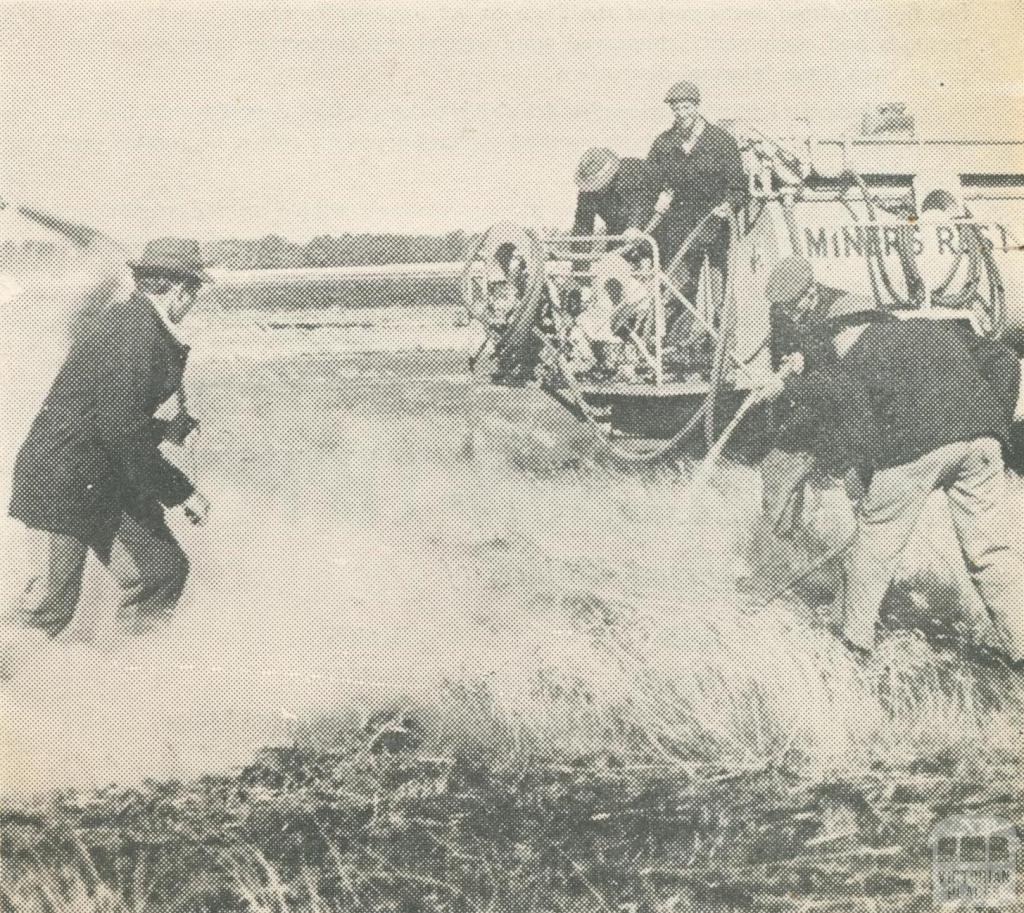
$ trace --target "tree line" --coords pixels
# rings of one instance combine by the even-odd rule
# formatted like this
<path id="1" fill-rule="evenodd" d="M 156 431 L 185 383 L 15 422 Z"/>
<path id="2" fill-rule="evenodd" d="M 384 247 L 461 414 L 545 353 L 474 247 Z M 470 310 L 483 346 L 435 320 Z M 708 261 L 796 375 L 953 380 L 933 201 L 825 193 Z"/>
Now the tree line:
<path id="1" fill-rule="evenodd" d="M 204 256 L 211 265 L 227 269 L 252 269 L 322 267 L 456 261 L 464 256 L 474 237 L 458 230 L 439 235 L 381 234 L 368 233 L 318 236 L 305 243 L 297 243 L 275 234 L 252 239 L 232 239 L 210 242 L 205 245 Z"/>

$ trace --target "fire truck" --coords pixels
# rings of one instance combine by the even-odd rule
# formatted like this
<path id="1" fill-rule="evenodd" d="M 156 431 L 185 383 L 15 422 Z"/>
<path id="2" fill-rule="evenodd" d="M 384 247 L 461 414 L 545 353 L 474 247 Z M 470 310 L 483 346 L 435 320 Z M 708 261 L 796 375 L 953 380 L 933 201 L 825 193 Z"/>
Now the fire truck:
<path id="1" fill-rule="evenodd" d="M 466 262 L 461 284 L 467 312 L 484 327 L 484 339 L 471 364 L 478 377 L 490 385 L 537 387 L 560 404 L 590 433 L 611 462 L 642 465 L 709 446 L 752 391 L 772 370 L 765 282 L 775 263 L 796 254 L 810 261 L 823 297 L 856 292 L 895 316 L 957 321 L 973 332 L 1002 339 L 1019 348 L 1024 340 L 1024 253 L 1019 226 L 1024 194 L 1024 142 L 877 135 L 826 139 L 811 136 L 807 130 L 769 131 L 748 123 L 726 122 L 741 147 L 749 186 L 748 202 L 729 221 L 726 269 L 717 271 L 705 257 L 697 282 L 686 285 L 679 266 L 694 233 L 670 264 L 663 261 L 652 233 L 580 238 L 501 223 L 487 232 Z M 589 334 L 591 349 L 581 343 L 590 323 L 605 324 L 610 314 L 613 334 Z M 767 409 L 757 409 L 745 423 L 750 438 L 766 420 Z M 630 313 L 626 326 L 615 327 L 615 313 Z"/>

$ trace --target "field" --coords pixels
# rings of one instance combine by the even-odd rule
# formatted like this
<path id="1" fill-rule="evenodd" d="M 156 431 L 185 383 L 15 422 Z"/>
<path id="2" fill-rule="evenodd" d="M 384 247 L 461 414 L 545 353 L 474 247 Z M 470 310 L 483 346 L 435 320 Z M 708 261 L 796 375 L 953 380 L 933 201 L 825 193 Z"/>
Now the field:
<path id="1" fill-rule="evenodd" d="M 634 478 L 573 458 L 572 434 L 536 393 L 478 395 L 474 456 L 465 457 L 468 331 L 453 329 L 451 311 L 413 306 L 268 310 L 262 300 L 197 314 L 188 393 L 203 430 L 183 461 L 215 504 L 208 528 L 176 526 L 193 561 L 193 581 L 175 624 L 143 642 L 121 639 L 102 574 L 90 579 L 87 604 L 71 640 L 33 658 L 3 693 L 4 802 L 0 907 L 5 913 L 334 913 L 338 911 L 911 911 L 932 909 L 929 836 L 936 821 L 972 809 L 1020 822 L 1024 684 L 980 651 L 963 660 L 957 647 L 985 634 L 940 504 L 935 504 L 901 571 L 876 657 L 862 669 L 831 636 L 833 572 L 763 608 L 756 608 L 736 580 L 747 576 L 770 588 L 850 531 L 849 508 L 837 492 L 821 493 L 808 539 L 781 543 L 761 529 L 757 473 L 727 465 L 715 486 L 696 490 L 682 472 Z M 1014 477 L 1011 496 L 1024 513 L 1024 486 Z M 529 429 L 543 428 L 557 446 L 541 445 Z"/>

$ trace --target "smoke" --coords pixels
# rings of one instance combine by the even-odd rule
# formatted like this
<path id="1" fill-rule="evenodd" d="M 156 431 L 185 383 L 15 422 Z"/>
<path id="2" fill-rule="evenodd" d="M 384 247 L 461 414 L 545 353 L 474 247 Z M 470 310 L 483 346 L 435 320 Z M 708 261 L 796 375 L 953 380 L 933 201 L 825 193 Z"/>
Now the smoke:
<path id="1" fill-rule="evenodd" d="M 861 670 L 828 632 L 834 609 L 790 596 L 759 610 L 737 586 L 737 578 L 760 569 L 748 557 L 773 551 L 776 573 L 795 573 L 810 558 L 809 550 L 761 541 L 759 478 L 749 469 L 724 466 L 717 485 L 696 490 L 672 476 L 642 480 L 551 457 L 576 447 L 533 393 L 486 401 L 473 461 L 460 459 L 467 391 L 454 353 L 294 353 L 255 361 L 235 346 L 218 356 L 196 340 L 199 357 L 190 367 L 190 404 L 204 423 L 191 453 L 176 453 L 214 503 L 209 526 L 200 529 L 171 518 L 192 562 L 193 576 L 178 616 L 166 630 L 137 640 L 120 636 L 111 584 L 94 566 L 71 643 L 56 644 L 31 656 L 3 694 L 5 778 L 10 790 L 188 776 L 240 766 L 262 746 L 298 739 L 323 742 L 391 711 L 415 714 L 436 750 L 469 751 L 496 764 L 537 752 L 561 756 L 659 757 L 668 763 L 795 764 L 819 771 L 857 769 L 886 757 L 924 757 L 941 750 L 982 753 L 1010 746 L 1021 721 L 1020 688 L 897 626 L 886 638 L 873 665 Z M 958 613 L 967 592 L 938 507 L 927 531 L 939 554 L 912 553 L 900 577 L 951 597 L 942 612 Z M 839 495 L 830 494 L 818 527 L 824 537 L 843 527 Z"/>

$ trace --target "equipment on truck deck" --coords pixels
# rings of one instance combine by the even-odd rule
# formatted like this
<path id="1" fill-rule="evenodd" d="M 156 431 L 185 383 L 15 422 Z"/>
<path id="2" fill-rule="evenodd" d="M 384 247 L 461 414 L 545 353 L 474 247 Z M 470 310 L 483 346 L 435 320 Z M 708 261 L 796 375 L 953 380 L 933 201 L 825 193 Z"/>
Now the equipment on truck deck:
<path id="1" fill-rule="evenodd" d="M 974 332 L 1019 344 L 1024 338 L 1024 250 L 1014 229 L 1024 205 L 1024 142 L 981 142 L 873 137 L 839 140 L 771 136 L 752 125 L 735 122 L 728 125 L 739 141 L 749 181 L 749 202 L 728 224 L 727 268 L 723 277 L 705 259 L 693 295 L 684 294 L 685 278 L 661 262 L 657 242 L 650 233 L 580 237 L 521 231 L 519 293 L 509 298 L 510 280 L 483 251 L 510 233 L 507 224 L 488 233 L 469 257 L 461 281 L 467 312 L 485 326 L 486 338 L 475 360 L 489 358 L 491 383 L 501 386 L 539 386 L 591 430 L 610 462 L 634 466 L 707 450 L 747 397 L 770 374 L 769 307 L 764 294 L 767 276 L 778 261 L 794 255 L 809 259 L 826 300 L 844 292 L 867 295 L 877 308 L 896 314 L 962 322 Z M 754 456 L 768 417 L 767 407 L 753 408 L 732 443 L 732 454 Z M 724 217 L 712 211 L 683 244 L 686 252 L 709 220 Z"/>

